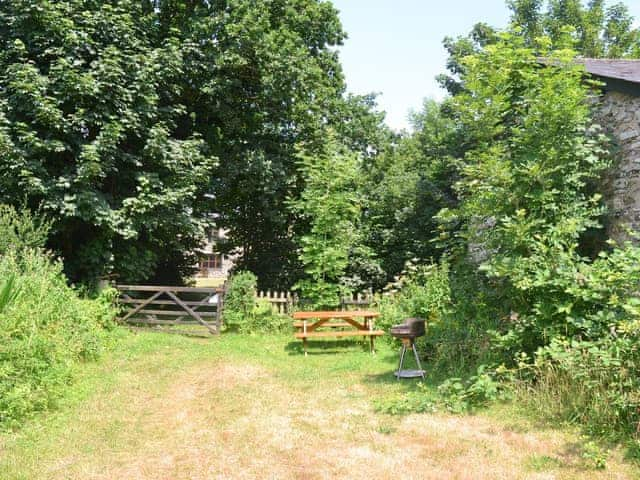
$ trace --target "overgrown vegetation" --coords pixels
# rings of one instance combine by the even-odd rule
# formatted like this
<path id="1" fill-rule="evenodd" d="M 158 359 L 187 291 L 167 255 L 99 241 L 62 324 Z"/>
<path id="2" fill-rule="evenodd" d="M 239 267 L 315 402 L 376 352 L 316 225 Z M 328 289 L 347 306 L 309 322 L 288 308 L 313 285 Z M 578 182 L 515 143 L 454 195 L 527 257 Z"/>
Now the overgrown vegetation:
<path id="1" fill-rule="evenodd" d="M 439 80 L 451 95 L 441 102 L 428 101 L 412 116 L 413 132 L 395 135 L 384 127 L 373 96 L 347 96 L 336 47 L 346 38 L 334 7 L 324 0 L 250 0 L 170 2 L 42 2 L 9 0 L 0 11 L 0 201 L 13 205 L 0 208 L 0 422 L 9 426 L 50 405 L 67 381 L 71 363 L 98 356 L 112 317 L 107 297 L 88 301 L 66 285 L 65 275 L 90 287 L 102 274 L 117 273 L 121 281 L 183 282 L 194 270 L 194 255 L 212 221 L 229 230 L 229 241 L 220 248 L 240 254 L 225 300 L 225 325 L 244 334 L 288 331 L 291 322 L 254 294 L 257 286 L 284 289 L 294 286 L 309 308 L 336 308 L 345 293 L 375 289 L 384 330 L 410 316 L 428 321 L 428 335 L 420 340 L 445 409 L 460 414 L 513 394 L 539 414 L 584 426 L 589 433 L 616 438 L 637 438 L 640 421 L 640 297 L 640 247 L 608 240 L 602 226 L 607 216 L 601 179 L 615 165 L 614 150 L 593 119 L 599 86 L 587 77 L 576 57 L 640 57 L 640 33 L 623 4 L 606 7 L 602 0 L 511 0 L 512 25 L 506 33 L 478 23 L 467 37 L 445 39 L 448 73 Z M 436 400 L 414 391 L 389 410 L 430 410 Z M 23 204 L 42 213 L 35 217 L 14 207 Z M 599 466 L 603 456 L 593 447 L 588 457 Z"/>
<path id="2" fill-rule="evenodd" d="M 402 274 L 398 276 L 395 282 L 389 285 L 387 291 L 377 299 L 377 306 L 381 313 L 381 319 L 377 324 L 386 331 L 393 325 L 402 323 L 406 318 L 414 317 L 426 319 L 430 328 L 436 328 L 451 309 L 451 295 L 449 281 L 449 265 L 443 260 L 441 264 L 435 264 L 420 266 L 408 263 Z M 432 337 L 432 331 L 428 336 Z"/>
<path id="3" fill-rule="evenodd" d="M 12 239 L 0 253 L 0 428 L 10 428 L 18 425 L 35 412 L 49 408 L 64 391 L 70 380 L 70 372 L 74 363 L 93 359 L 100 355 L 113 325 L 112 297 L 109 290 L 95 300 L 81 298 L 77 292 L 68 286 L 60 264 L 42 249 L 46 236 L 46 222 L 39 221 L 26 211 L 17 212 L 8 206 L 0 206 L 0 239 Z"/>
<path id="4" fill-rule="evenodd" d="M 632 244 L 605 243 L 602 221 L 605 210 L 598 180 L 611 165 L 607 142 L 592 121 L 593 88 L 576 62 L 569 35 L 565 41 L 566 48 L 552 48 L 550 40 L 541 37 L 536 49 L 527 45 L 520 35 L 502 34 L 479 52 L 462 60 L 464 90 L 450 100 L 449 107 L 458 127 L 466 133 L 468 147 L 458 163 L 455 208 L 444 207 L 438 215 L 440 226 L 437 241 L 446 250 L 452 265 L 448 278 L 452 304 L 446 309 L 432 307 L 445 319 L 435 323 L 435 334 L 429 335 L 433 365 L 452 376 L 441 384 L 440 392 L 451 411 L 463 411 L 501 397 L 501 388 L 514 388 L 543 415 L 581 424 L 592 434 L 617 437 L 636 435 L 639 418 L 638 304 L 637 287 L 640 276 L 640 249 Z M 402 306 L 406 296 L 420 298 L 411 283 L 395 302 Z M 540 51 L 548 61 L 548 66 L 540 66 Z"/>
<path id="5" fill-rule="evenodd" d="M 227 328 L 241 333 L 252 334 L 258 333 L 275 334 L 289 331 L 291 327 L 290 317 L 276 312 L 268 300 L 256 297 L 257 278 L 252 272 L 238 272 L 230 278 L 224 301 L 224 323 Z"/>
<path id="6" fill-rule="evenodd" d="M 453 241 L 466 247 L 479 246 L 482 273 L 500 285 L 496 306 L 502 310 L 501 323 L 490 333 L 494 355 L 521 378 L 531 361 L 537 373 L 528 378 L 534 383 L 541 381 L 573 396 L 573 401 L 564 403 L 565 418 L 578 419 L 598 433 L 634 433 L 638 422 L 637 382 L 638 365 L 633 345 L 637 343 L 637 287 L 640 272 L 639 249 L 629 244 L 609 249 L 588 240 L 600 229 L 604 208 L 597 180 L 610 164 L 606 146 L 591 118 L 590 90 L 580 67 L 573 63 L 575 52 L 567 48 L 546 53 L 554 67 L 539 68 L 537 51 L 524 45 L 517 37 L 503 36 L 500 41 L 465 61 L 465 85 L 468 92 L 457 95 L 454 105 L 466 130 L 472 134 L 476 146 L 467 153 L 459 185 L 460 207 L 440 214 L 446 223 L 461 222 Z"/>
<path id="7" fill-rule="evenodd" d="M 34 216 L 28 209 L 24 208 L 17 210 L 13 207 L 5 204 L 0 204 L 0 250 L 0 255 L 5 255 L 11 251 L 20 252 L 30 249 L 42 249 L 46 243 L 51 226 L 50 222 L 42 216 Z"/>
<path id="8" fill-rule="evenodd" d="M 362 198 L 357 188 L 357 181 L 360 165 L 358 156 L 332 141 L 324 151 L 313 154 L 301 153 L 300 158 L 300 167 L 305 180 L 305 186 L 299 199 L 291 201 L 291 209 L 300 215 L 302 220 L 308 222 L 311 226 L 309 232 L 301 237 L 299 257 L 306 274 L 294 287 L 309 304 L 311 308 L 321 309 L 339 306 L 341 298 L 352 292 L 344 280 L 349 261 L 350 253 L 359 240 L 358 225 L 362 202 Z"/>
<path id="9" fill-rule="evenodd" d="M 54 223 L 47 246 L 63 257 L 67 276 L 74 282 L 91 282 L 106 274 L 117 274 L 122 282 L 156 281 L 163 284 L 181 282 L 194 272 L 195 251 L 204 240 L 205 227 L 212 225 L 211 213 L 217 213 L 216 224 L 228 230 L 228 249 L 239 249 L 240 268 L 258 272 L 263 288 L 289 288 L 299 277 L 301 269 L 296 256 L 295 231 L 290 228 L 297 220 L 286 207 L 287 199 L 299 195 L 301 179 L 297 164 L 298 144 L 322 147 L 327 127 L 334 126 L 338 137 L 363 152 L 379 137 L 381 117 L 371 113 L 370 99 L 343 95 L 345 84 L 336 50 L 345 36 L 332 3 L 320 0 L 204 0 L 185 2 L 134 0 L 94 2 L 79 0 L 56 2 L 9 0 L 0 9 L 0 202 L 18 205 L 26 201 L 31 209 L 41 206 Z"/>

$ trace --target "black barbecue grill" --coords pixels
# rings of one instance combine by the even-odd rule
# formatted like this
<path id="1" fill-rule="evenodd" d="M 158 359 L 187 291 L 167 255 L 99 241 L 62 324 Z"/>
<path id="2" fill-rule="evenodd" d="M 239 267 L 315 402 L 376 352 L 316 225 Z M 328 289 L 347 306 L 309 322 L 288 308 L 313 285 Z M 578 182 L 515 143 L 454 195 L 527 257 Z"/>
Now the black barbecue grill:
<path id="1" fill-rule="evenodd" d="M 425 372 L 422 368 L 415 344 L 415 339 L 425 335 L 425 321 L 417 318 L 408 318 L 403 324 L 392 327 L 390 332 L 392 336 L 402 340 L 402 347 L 400 353 L 399 367 L 395 374 L 398 379 L 405 378 L 425 377 Z M 418 369 L 417 370 L 403 369 L 406 352 L 408 348 L 412 349 Z"/>

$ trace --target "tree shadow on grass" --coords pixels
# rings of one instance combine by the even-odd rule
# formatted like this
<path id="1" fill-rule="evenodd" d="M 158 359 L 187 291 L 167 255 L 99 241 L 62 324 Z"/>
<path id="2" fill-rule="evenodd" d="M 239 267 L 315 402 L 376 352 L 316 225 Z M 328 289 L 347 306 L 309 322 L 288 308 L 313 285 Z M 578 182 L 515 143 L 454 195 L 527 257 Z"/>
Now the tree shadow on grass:
<path id="1" fill-rule="evenodd" d="M 402 390 L 411 391 L 415 391 L 420 383 L 431 389 L 435 389 L 438 384 L 427 374 L 425 374 L 425 380 L 420 377 L 408 378 L 401 378 L 399 379 L 394 375 L 398 365 L 394 365 L 388 372 L 373 374 L 368 374 L 362 377 L 364 382 L 376 385 L 397 385 L 402 387 Z"/>
<path id="2" fill-rule="evenodd" d="M 309 341 L 307 345 L 307 352 L 308 356 L 325 355 L 335 355 L 339 354 L 359 352 L 358 346 L 364 352 L 369 353 L 369 343 L 364 343 L 357 340 L 343 339 L 338 340 L 317 340 Z M 304 352 L 302 340 L 296 340 L 288 343 L 285 347 L 285 351 L 292 356 L 300 356 L 304 357 Z"/>

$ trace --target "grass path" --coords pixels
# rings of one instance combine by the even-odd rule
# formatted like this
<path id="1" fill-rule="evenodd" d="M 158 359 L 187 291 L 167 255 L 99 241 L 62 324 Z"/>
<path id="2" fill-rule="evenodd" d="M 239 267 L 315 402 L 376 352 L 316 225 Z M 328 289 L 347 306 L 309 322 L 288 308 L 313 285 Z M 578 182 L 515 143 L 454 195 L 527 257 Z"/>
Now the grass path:
<path id="1" fill-rule="evenodd" d="M 397 382 L 391 375 L 396 359 L 396 352 L 383 348 L 374 358 L 356 343 L 316 349 L 305 359 L 289 337 L 244 337 L 229 335 L 209 341 L 152 333 L 124 334 L 119 347 L 96 364 L 83 367 L 70 391 L 54 412 L 39 417 L 16 434 L 0 435 L 0 480 L 74 479 L 345 479 L 611 479 L 640 478 L 640 471 L 622 461 L 620 452 L 613 452 L 604 471 L 594 470 L 584 461 L 578 437 L 570 432 L 535 427 L 506 406 L 475 416 L 451 416 L 443 413 L 393 416 L 374 412 L 374 401 L 393 398 L 416 386 L 414 382 Z"/>

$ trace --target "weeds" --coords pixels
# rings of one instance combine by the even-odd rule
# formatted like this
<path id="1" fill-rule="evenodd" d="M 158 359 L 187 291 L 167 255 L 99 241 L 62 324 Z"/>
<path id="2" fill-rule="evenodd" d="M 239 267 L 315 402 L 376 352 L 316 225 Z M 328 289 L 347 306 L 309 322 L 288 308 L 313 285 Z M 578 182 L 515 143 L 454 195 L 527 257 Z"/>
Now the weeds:
<path id="1" fill-rule="evenodd" d="M 257 278 L 250 272 L 239 272 L 231 277 L 227 294 L 225 295 L 224 322 L 230 329 L 247 334 L 262 333 L 271 334 L 282 333 L 291 329 L 291 320 L 289 316 L 276 312 L 268 299 L 256 299 L 256 290 Z"/>
<path id="2" fill-rule="evenodd" d="M 113 325 L 112 294 L 107 292 L 95 300 L 81 298 L 68 284 L 62 272 L 62 265 L 36 246 L 44 243 L 42 237 L 43 231 L 38 223 L 29 229 L 28 223 L 32 217 L 27 213 L 18 213 L 8 207 L 0 207 L 0 238 L 14 238 L 5 251 L 0 253 L 0 318 L 0 428 L 11 428 L 19 425 L 37 411 L 51 407 L 67 386 L 74 362 L 94 359 L 99 356 L 104 347 L 107 333 Z"/>

